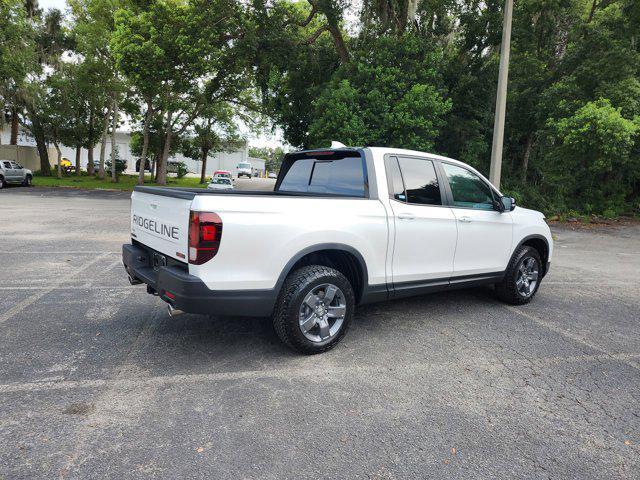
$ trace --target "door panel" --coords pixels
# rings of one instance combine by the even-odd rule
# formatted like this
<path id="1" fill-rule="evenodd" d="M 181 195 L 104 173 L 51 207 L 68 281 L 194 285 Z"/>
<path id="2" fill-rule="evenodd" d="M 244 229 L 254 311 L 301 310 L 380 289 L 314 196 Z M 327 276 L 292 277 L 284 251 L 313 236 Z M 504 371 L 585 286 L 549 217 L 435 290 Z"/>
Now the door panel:
<path id="1" fill-rule="evenodd" d="M 448 191 L 452 204 L 452 210 L 457 220 L 458 228 L 457 246 L 454 260 L 453 277 L 503 271 L 506 267 L 509 259 L 512 237 L 512 219 L 510 213 L 496 211 L 494 205 L 497 195 L 488 184 L 472 171 L 461 166 L 442 162 L 442 168 L 448 183 Z"/>
<path id="2" fill-rule="evenodd" d="M 499 272 L 505 270 L 509 259 L 512 235 L 512 221 L 510 213 L 500 213 L 496 211 L 488 211 L 457 208 L 452 208 L 453 212 L 458 222 L 458 238 L 453 270 L 453 276 L 469 275 L 493 272 Z"/>
<path id="3" fill-rule="evenodd" d="M 456 220 L 450 208 L 445 207 L 405 204 L 395 201 L 391 201 L 395 225 L 395 242 L 392 268 L 394 284 L 406 282 L 416 282 L 422 280 L 443 279 L 447 281 L 453 270 L 453 262 L 456 245 Z"/>
<path id="4" fill-rule="evenodd" d="M 390 202 L 395 228 L 395 238 L 392 265 L 392 276 L 395 290 L 415 288 L 431 283 L 448 284 L 448 280 L 453 270 L 453 261 L 456 245 L 457 232 L 456 219 L 450 208 L 442 205 L 441 190 L 433 163 L 430 159 L 411 157 L 391 157 L 386 160 Z"/>

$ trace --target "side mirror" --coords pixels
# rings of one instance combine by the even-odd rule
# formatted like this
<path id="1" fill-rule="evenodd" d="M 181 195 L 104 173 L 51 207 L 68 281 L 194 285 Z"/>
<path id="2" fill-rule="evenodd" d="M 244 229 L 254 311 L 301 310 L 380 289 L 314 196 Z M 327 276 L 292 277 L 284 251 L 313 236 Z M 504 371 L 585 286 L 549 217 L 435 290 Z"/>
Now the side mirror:
<path id="1" fill-rule="evenodd" d="M 516 200 L 512 197 L 505 196 L 501 197 L 501 202 L 503 209 L 502 211 L 512 211 L 515 209 L 516 205 Z"/>

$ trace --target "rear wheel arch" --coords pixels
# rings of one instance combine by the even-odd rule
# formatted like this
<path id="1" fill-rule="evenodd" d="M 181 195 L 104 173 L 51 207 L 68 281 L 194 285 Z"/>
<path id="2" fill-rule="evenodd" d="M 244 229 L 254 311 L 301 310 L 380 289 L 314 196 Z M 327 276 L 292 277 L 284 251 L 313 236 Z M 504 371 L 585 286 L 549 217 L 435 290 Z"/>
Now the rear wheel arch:
<path id="1" fill-rule="evenodd" d="M 326 243 L 308 247 L 302 250 L 292 257 L 287 263 L 281 273 L 276 284 L 276 290 L 278 294 L 281 290 L 284 283 L 289 274 L 304 266 L 311 265 L 323 265 L 334 269 L 340 272 L 348 279 L 352 286 L 356 299 L 356 304 L 361 300 L 364 289 L 368 283 L 368 272 L 365 260 L 357 250 L 349 245 L 333 243 Z"/>

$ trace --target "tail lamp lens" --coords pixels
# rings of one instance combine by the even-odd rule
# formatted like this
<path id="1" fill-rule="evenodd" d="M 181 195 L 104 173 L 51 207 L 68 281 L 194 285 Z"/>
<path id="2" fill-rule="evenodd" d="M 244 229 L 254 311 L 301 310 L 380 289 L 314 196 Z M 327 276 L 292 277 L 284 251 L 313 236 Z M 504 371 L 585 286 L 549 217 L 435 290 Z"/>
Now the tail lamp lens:
<path id="1" fill-rule="evenodd" d="M 200 265 L 212 259 L 217 253 L 219 248 L 222 231 L 222 221 L 216 213 L 191 211 L 190 215 L 189 232 L 189 264 Z"/>

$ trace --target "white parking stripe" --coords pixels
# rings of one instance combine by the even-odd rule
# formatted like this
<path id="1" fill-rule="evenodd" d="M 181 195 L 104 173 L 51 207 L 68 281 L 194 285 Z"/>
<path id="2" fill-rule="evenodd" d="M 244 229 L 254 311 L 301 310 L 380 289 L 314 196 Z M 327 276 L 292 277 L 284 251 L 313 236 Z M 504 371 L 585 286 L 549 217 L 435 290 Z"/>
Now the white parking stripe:
<path id="1" fill-rule="evenodd" d="M 505 308 L 534 322 L 539 325 L 544 327 L 564 337 L 574 341 L 584 346 L 599 352 L 609 358 L 620 361 L 625 364 L 635 369 L 640 370 L 640 363 L 624 356 L 620 356 L 584 339 L 582 336 L 563 329 L 551 322 L 537 317 L 514 306 L 508 305 L 504 305 Z"/>
<path id="2" fill-rule="evenodd" d="M 384 374 L 389 372 L 389 365 L 334 365 L 321 362 L 305 364 L 303 368 L 271 368 L 263 370 L 254 370 L 197 374 L 182 374 L 146 377 L 123 377 L 112 379 L 74 380 L 62 380 L 20 383 L 0 384 L 0 394 L 27 392 L 102 388 L 107 387 L 112 390 L 168 386 L 232 380 L 251 380 L 265 378 L 289 380 L 301 378 L 330 379 L 343 375 L 352 378 L 361 373 Z M 509 364 L 515 365 L 524 362 L 541 367 L 571 363 L 594 361 L 599 363 L 608 360 L 621 361 L 637 369 L 634 360 L 640 360 L 640 354 L 607 354 L 548 357 L 524 360 L 519 358 L 473 361 L 473 368 L 503 367 Z M 443 370 L 454 370 L 465 364 L 462 360 L 453 362 L 417 363 L 403 365 L 403 369 L 395 371 L 396 375 L 406 374 L 413 376 L 417 374 Z"/>
<path id="3" fill-rule="evenodd" d="M 104 253 L 71 272 L 65 275 L 60 277 L 54 282 L 50 284 L 45 288 L 36 292 L 31 296 L 17 304 L 4 313 L 0 314 L 0 324 L 1 324 L 41 298 L 48 293 L 54 290 L 69 280 L 78 276 L 83 271 L 109 256 L 109 253 Z"/>

